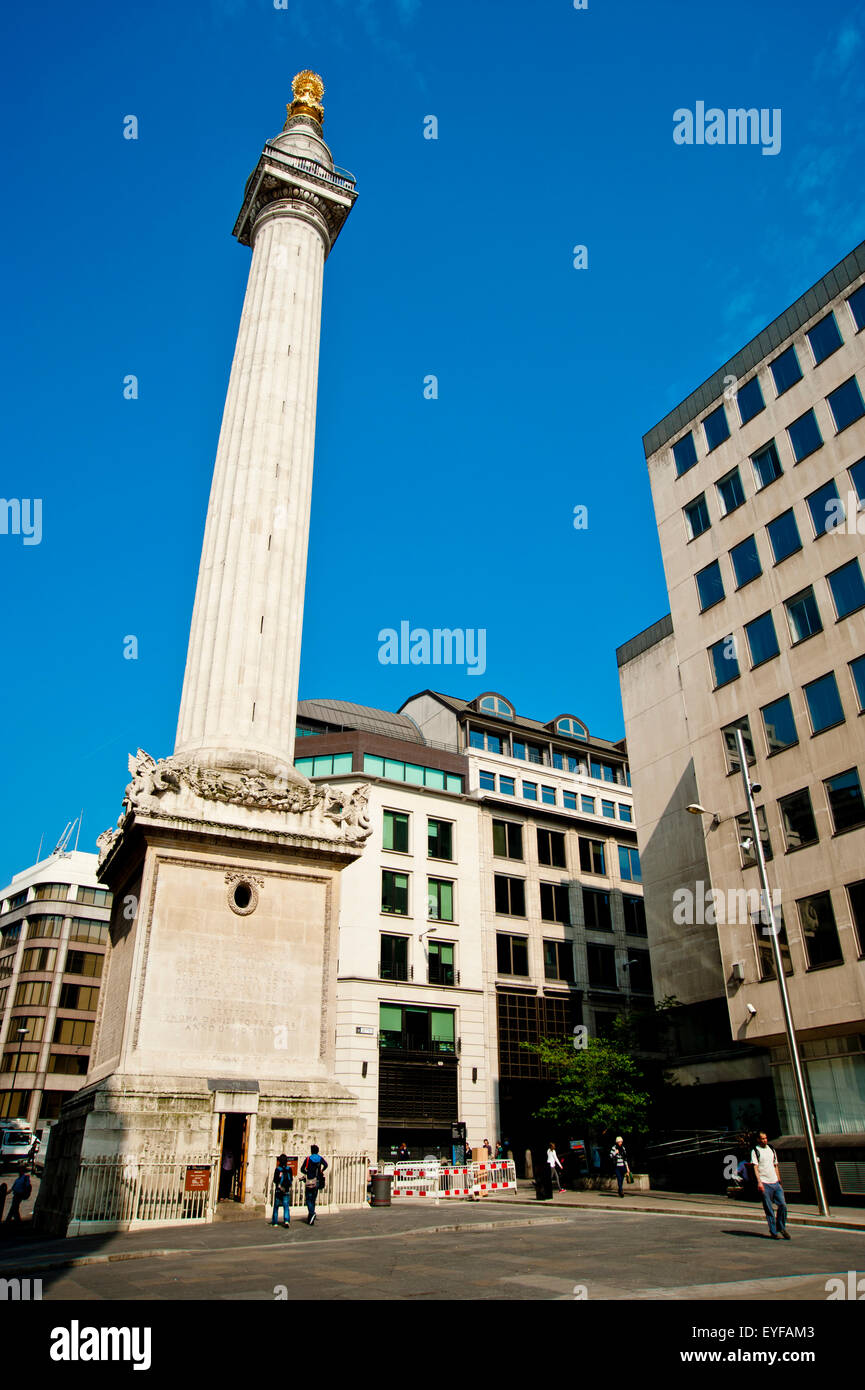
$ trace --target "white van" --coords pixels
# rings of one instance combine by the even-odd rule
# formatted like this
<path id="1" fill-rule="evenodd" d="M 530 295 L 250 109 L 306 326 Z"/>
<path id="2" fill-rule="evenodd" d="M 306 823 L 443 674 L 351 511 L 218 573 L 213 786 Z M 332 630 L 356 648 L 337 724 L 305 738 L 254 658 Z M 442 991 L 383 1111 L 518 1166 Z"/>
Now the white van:
<path id="1" fill-rule="evenodd" d="M 34 1141 L 34 1135 L 26 1124 L 18 1124 L 14 1122 L 0 1122 L 0 1162 L 5 1166 L 25 1161 Z"/>

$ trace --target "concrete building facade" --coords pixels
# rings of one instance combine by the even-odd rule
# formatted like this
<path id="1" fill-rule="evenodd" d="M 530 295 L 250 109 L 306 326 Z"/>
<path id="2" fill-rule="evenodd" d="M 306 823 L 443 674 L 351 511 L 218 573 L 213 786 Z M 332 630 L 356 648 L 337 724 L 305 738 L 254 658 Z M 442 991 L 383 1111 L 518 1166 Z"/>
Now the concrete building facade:
<path id="1" fill-rule="evenodd" d="M 865 245 L 860 245 L 652 430 L 644 440 L 671 614 L 620 652 L 627 732 L 635 763 L 638 834 L 650 862 L 653 844 L 677 848 L 652 886 L 658 900 L 649 912 L 670 943 L 696 941 L 709 962 L 711 951 L 706 925 L 675 919 L 688 905 L 675 888 L 690 890 L 708 865 L 707 890 L 714 891 L 722 977 L 733 1038 L 768 1049 L 783 1140 L 795 1158 L 802 1146 L 771 951 L 759 905 L 757 876 L 733 731 L 743 729 L 771 882 L 783 921 L 782 948 L 795 1021 L 802 1043 L 827 1187 L 836 1199 L 865 1193 L 865 774 L 865 580 L 862 556 L 865 514 Z M 684 805 L 700 803 L 705 860 Z M 789 1182 L 806 1186 L 807 1165 L 799 1159 Z"/>

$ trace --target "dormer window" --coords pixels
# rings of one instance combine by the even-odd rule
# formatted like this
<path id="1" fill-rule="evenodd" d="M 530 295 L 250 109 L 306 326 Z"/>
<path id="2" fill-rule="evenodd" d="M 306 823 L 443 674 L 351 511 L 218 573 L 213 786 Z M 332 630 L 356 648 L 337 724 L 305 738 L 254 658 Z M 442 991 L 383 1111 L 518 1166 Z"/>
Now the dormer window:
<path id="1" fill-rule="evenodd" d="M 479 711 L 500 717 L 512 719 L 514 715 L 513 707 L 501 697 L 493 694 L 481 696 L 478 703 Z"/>
<path id="2" fill-rule="evenodd" d="M 555 727 L 557 732 L 564 735 L 586 741 L 588 738 L 588 732 L 585 726 L 577 719 L 569 716 L 558 718 Z"/>

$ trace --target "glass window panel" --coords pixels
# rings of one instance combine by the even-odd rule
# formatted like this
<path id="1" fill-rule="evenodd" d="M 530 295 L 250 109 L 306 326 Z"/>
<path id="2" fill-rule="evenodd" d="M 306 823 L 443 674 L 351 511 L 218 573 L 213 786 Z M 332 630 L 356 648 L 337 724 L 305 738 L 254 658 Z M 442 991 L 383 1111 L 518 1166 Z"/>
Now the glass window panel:
<path id="1" fill-rule="evenodd" d="M 856 378 L 852 377 L 827 396 L 827 401 L 831 409 L 837 432 L 840 433 L 865 415 L 865 404 Z"/>
<path id="2" fill-rule="evenodd" d="M 801 541 L 798 528 L 793 510 L 789 509 L 767 524 L 767 530 L 776 563 L 780 563 L 784 559 L 801 548 Z"/>
<path id="3" fill-rule="evenodd" d="M 383 849 L 401 852 L 408 852 L 409 819 L 408 814 L 385 811 L 383 825 Z"/>
<path id="4" fill-rule="evenodd" d="M 692 540 L 710 528 L 710 524 L 708 510 L 704 494 L 701 494 L 698 498 L 683 508 L 688 536 Z"/>
<path id="5" fill-rule="evenodd" d="M 854 768 L 825 780 L 824 784 L 831 813 L 835 832 L 839 833 L 865 823 L 865 806 L 858 771 Z"/>
<path id="6" fill-rule="evenodd" d="M 737 403 L 739 411 L 741 424 L 745 425 L 765 408 L 765 404 L 762 391 L 758 377 L 754 377 L 738 389 L 737 396 Z"/>
<path id="7" fill-rule="evenodd" d="M 843 710 L 834 673 L 830 672 L 823 677 L 804 686 L 803 689 L 807 703 L 813 731 L 816 734 L 843 721 L 844 717 Z"/>
<path id="8" fill-rule="evenodd" d="M 798 741 L 798 737 L 789 696 L 785 695 L 761 709 L 766 737 L 768 754 L 773 754 L 795 745 Z"/>
<path id="9" fill-rule="evenodd" d="M 859 332 L 865 327 L 865 285 L 858 288 L 847 300 L 853 320 Z"/>
<path id="10" fill-rule="evenodd" d="M 563 794 L 563 804 L 566 809 L 577 810 L 577 799 L 575 793 L 564 791 Z"/>
<path id="11" fill-rule="evenodd" d="M 777 395 L 780 396 L 798 382 L 802 378 L 802 373 L 795 347 L 791 346 L 770 364 L 770 370 L 772 374 Z"/>
<path id="12" fill-rule="evenodd" d="M 476 749 L 484 749 L 485 744 L 483 731 L 471 729 L 469 735 L 469 746 Z"/>
<path id="13" fill-rule="evenodd" d="M 767 486 L 782 475 L 782 469 L 775 442 L 771 442 L 753 455 L 751 459 L 754 472 L 756 485 L 759 490 Z"/>
<path id="14" fill-rule="evenodd" d="M 809 793 L 806 788 L 778 800 L 787 851 L 798 849 L 817 842 L 818 836 Z"/>
<path id="15" fill-rule="evenodd" d="M 673 454 L 677 473 L 679 477 L 697 463 L 696 449 L 692 433 L 689 432 L 673 446 Z"/>
<path id="16" fill-rule="evenodd" d="M 351 753 L 346 754 L 338 754 L 333 756 L 333 774 L 347 773 L 351 773 L 353 769 L 353 757 Z"/>
<path id="17" fill-rule="evenodd" d="M 313 777 L 314 758 L 310 757 L 308 758 L 296 758 L 294 764 L 295 768 L 306 777 Z"/>
<path id="18" fill-rule="evenodd" d="M 482 769 L 479 773 L 479 785 L 481 789 L 491 790 L 495 790 L 495 775 L 491 772 Z"/>
<path id="19" fill-rule="evenodd" d="M 832 964 L 841 964 L 843 959 L 829 892 L 822 892 L 797 901 L 808 963 L 810 967 Z"/>
<path id="20" fill-rule="evenodd" d="M 446 774 L 446 791 L 462 794 L 463 789 L 463 780 L 462 776 L 453 774 Z"/>
<path id="21" fill-rule="evenodd" d="M 695 577 L 697 585 L 701 611 L 705 611 L 724 599 L 725 593 L 720 568 L 717 561 L 712 561 L 710 565 L 698 572 Z"/>
<path id="22" fill-rule="evenodd" d="M 857 950 L 861 956 L 865 951 L 865 880 L 856 883 L 847 885 L 846 889 L 850 905 L 852 919 L 857 939 Z"/>
<path id="23" fill-rule="evenodd" d="M 724 404 L 720 405 L 704 419 L 703 425 L 707 446 L 709 452 L 718 447 L 730 437 L 730 431 Z"/>
<path id="24" fill-rule="evenodd" d="M 379 1026 L 381 1031 L 403 1033 L 403 1016 L 402 1007 L 380 1004 L 380 1019 Z"/>
<path id="25" fill-rule="evenodd" d="M 431 1035 L 433 1042 L 448 1042 L 453 1043 L 455 1038 L 454 1019 L 454 1012 L 432 1009 L 430 1013 Z"/>
<path id="26" fill-rule="evenodd" d="M 785 603 L 791 639 L 794 643 L 800 642 L 822 631 L 822 623 L 813 589 L 809 588 L 794 596 Z"/>
<path id="27" fill-rule="evenodd" d="M 865 656 L 862 656 L 849 663 L 860 711 L 865 710 Z"/>
<path id="28" fill-rule="evenodd" d="M 822 446 L 823 442 L 822 438 L 813 408 L 809 410 L 788 426 L 788 433 L 794 458 L 797 463 L 809 456 Z"/>
<path id="29" fill-rule="evenodd" d="M 738 467 L 716 483 L 720 504 L 721 514 L 726 515 L 732 512 L 744 503 L 745 497 Z"/>
<path id="30" fill-rule="evenodd" d="M 865 458 L 862 458 L 849 467 L 848 471 L 852 482 L 855 489 L 860 507 L 865 505 Z"/>
<path id="31" fill-rule="evenodd" d="M 546 804 L 556 805 L 556 793 L 554 787 L 546 786 L 542 785 L 541 792 L 542 802 Z"/>
<path id="32" fill-rule="evenodd" d="M 363 762 L 363 770 L 371 775 L 380 777 L 384 777 L 384 762 L 383 758 L 365 754 Z M 299 766 L 299 762 L 294 765 Z"/>
<path id="33" fill-rule="evenodd" d="M 739 668 L 735 639 L 731 635 L 710 646 L 709 651 L 716 689 L 739 677 Z"/>
<path id="34" fill-rule="evenodd" d="M 841 619 L 865 605 L 865 585 L 858 560 L 854 559 L 827 576 L 836 610 L 837 617 Z"/>
<path id="35" fill-rule="evenodd" d="M 752 534 L 729 552 L 736 580 L 737 587 L 741 588 L 761 575 L 762 570 L 755 538 Z"/>
<path id="36" fill-rule="evenodd" d="M 754 751 L 749 722 L 746 716 L 722 729 L 726 762 L 728 772 L 740 772 L 741 764 L 738 749 L 738 744 L 735 734 L 736 728 L 741 729 L 744 739 L 745 753 L 748 764 L 752 766 L 755 762 Z"/>
<path id="37" fill-rule="evenodd" d="M 408 879 L 406 875 L 384 870 L 382 874 L 382 911 L 399 915 L 408 915 Z"/>
<path id="38" fill-rule="evenodd" d="M 757 666 L 779 654 L 779 647 L 771 613 L 766 612 L 744 626 L 749 646 L 752 668 Z"/>
<path id="39" fill-rule="evenodd" d="M 624 822 L 628 823 L 632 823 L 632 814 L 631 807 L 627 805 L 619 803 L 618 806 L 619 819 Z"/>
<path id="40" fill-rule="evenodd" d="M 453 825 L 448 822 L 430 819 L 428 823 L 428 855 L 434 858 L 452 860 L 453 856 Z"/>
<path id="41" fill-rule="evenodd" d="M 435 789 L 444 790 L 445 786 L 445 775 L 443 771 L 437 769 L 427 768 L 424 771 L 424 785 L 429 788 Z M 407 776 L 406 781 L 410 780 L 408 776 L 408 769 L 409 765 L 407 765 Z"/>
<path id="42" fill-rule="evenodd" d="M 581 809 L 583 813 L 595 815 L 595 800 L 592 796 L 581 795 Z"/>
<path id="43" fill-rule="evenodd" d="M 814 362 L 817 366 L 842 346 L 842 337 L 834 314 L 831 310 L 828 315 L 818 322 L 806 335 L 810 344 L 814 358 Z"/>
<path id="44" fill-rule="evenodd" d="M 583 888 L 582 893 L 586 928 L 594 930 L 612 931 L 612 921 L 609 893 Z"/>
<path id="45" fill-rule="evenodd" d="M 830 480 L 805 498 L 810 514 L 815 537 L 836 529 L 844 519 L 844 512 L 834 480 Z"/>
<path id="46" fill-rule="evenodd" d="M 511 777 L 501 776 L 499 779 L 499 788 L 502 793 L 508 795 L 515 795 L 515 779 Z"/>
<path id="47" fill-rule="evenodd" d="M 747 810 L 736 817 L 742 868 L 754 867 L 757 861 L 752 838 L 750 819 Z M 773 858 L 773 852 L 767 824 L 764 806 L 759 806 L 755 808 L 757 823 L 763 848 L 764 856 L 767 862 Z"/>
<path id="48" fill-rule="evenodd" d="M 523 781 L 522 784 L 522 790 L 523 798 L 532 801 L 537 801 L 537 784 L 531 782 Z"/>
<path id="49" fill-rule="evenodd" d="M 390 780 L 405 781 L 405 765 L 403 762 L 390 759 L 384 759 L 384 776 Z"/>

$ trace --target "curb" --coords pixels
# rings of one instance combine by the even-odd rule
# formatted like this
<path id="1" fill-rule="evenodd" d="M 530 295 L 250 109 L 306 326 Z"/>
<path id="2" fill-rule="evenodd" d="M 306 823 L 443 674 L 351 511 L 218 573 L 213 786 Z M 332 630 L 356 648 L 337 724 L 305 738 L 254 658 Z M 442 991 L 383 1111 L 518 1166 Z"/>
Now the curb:
<path id="1" fill-rule="evenodd" d="M 717 1208 L 698 1209 L 670 1203 L 670 1206 L 659 1207 L 647 1206 L 630 1206 L 631 1214 L 706 1216 L 741 1221 L 763 1222 L 765 1218 L 761 1212 L 748 1213 Z M 861 1221 L 807 1214 L 794 1215 L 789 1207 L 787 1225 L 815 1226 L 829 1230 L 847 1230 L 865 1234 L 865 1220 Z M 628 1207 L 620 1208 L 616 1202 L 577 1202 L 562 1204 L 556 1210 L 580 1210 L 627 1211 Z M 538 1199 L 518 1197 L 510 1200 L 512 1205 L 536 1206 Z"/>

